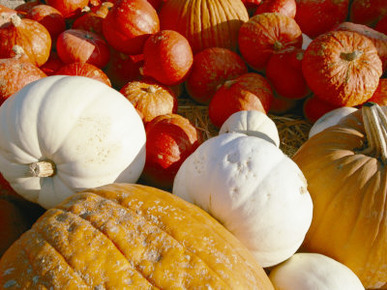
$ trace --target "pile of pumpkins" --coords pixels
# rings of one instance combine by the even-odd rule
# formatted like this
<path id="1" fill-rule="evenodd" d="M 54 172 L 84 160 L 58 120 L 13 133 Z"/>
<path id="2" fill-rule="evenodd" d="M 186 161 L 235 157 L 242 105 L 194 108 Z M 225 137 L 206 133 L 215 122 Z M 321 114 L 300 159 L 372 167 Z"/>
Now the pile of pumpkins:
<path id="1" fill-rule="evenodd" d="M 385 0 L 212 0 L 115 0 L 34 0 L 12 8 L 0 6 L 0 288 L 52 289 L 201 288 L 224 289 L 387 289 L 387 106 L 387 14 Z M 279 132 L 269 114 L 299 114 L 313 124 L 307 140 L 292 157 L 282 152 Z M 185 99 L 207 108 L 208 117 L 219 133 L 206 139 L 200 127 L 179 113 L 180 102 Z"/>

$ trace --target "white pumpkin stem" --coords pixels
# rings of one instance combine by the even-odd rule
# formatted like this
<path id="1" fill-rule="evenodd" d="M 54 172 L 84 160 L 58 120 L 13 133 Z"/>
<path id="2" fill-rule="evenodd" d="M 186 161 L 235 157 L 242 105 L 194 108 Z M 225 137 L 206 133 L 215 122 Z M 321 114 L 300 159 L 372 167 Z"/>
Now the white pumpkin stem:
<path id="1" fill-rule="evenodd" d="M 385 114 L 378 104 L 374 103 L 366 103 L 362 108 L 363 123 L 365 127 L 366 135 L 368 142 L 368 147 L 364 150 L 360 153 L 367 154 L 371 154 L 382 161 L 384 165 L 387 164 L 387 118 Z"/>
<path id="2" fill-rule="evenodd" d="M 29 164 L 29 175 L 33 177 L 50 177 L 55 175 L 56 173 L 56 168 L 55 163 L 49 160 L 42 160 Z"/>
<path id="3" fill-rule="evenodd" d="M 17 14 L 13 14 L 10 18 L 11 23 L 16 27 L 20 26 L 22 22 L 22 20 Z"/>

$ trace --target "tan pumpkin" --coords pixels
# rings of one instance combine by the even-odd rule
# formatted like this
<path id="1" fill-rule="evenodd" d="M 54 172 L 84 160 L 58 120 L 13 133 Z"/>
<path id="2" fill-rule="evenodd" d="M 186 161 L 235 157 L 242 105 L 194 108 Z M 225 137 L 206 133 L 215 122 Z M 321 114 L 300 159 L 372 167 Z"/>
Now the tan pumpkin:
<path id="1" fill-rule="evenodd" d="M 213 289 L 274 289 L 267 275 L 245 247 L 217 221 L 201 209 L 165 191 L 152 187 L 135 184 L 111 184 L 75 194 L 56 207 L 45 212 L 29 231 L 10 247 L 0 260 L 0 285 L 9 287 L 16 286 L 26 289 L 34 288 L 75 289 L 83 288 L 94 289 L 149 289 L 153 288 L 168 289 L 207 287 Z"/>
<path id="2" fill-rule="evenodd" d="M 221 47 L 230 49 L 236 51 L 237 45 L 238 32 L 241 25 L 249 19 L 248 13 L 246 8 L 241 0 L 206 0 L 202 1 L 188 0 L 168 0 L 162 6 L 159 13 L 160 25 L 161 29 L 167 29 L 174 30 L 186 37 L 191 45 L 193 52 L 196 53 L 206 48 L 213 47 Z M 198 13 L 199 10 L 203 13 Z"/>
<path id="3" fill-rule="evenodd" d="M 387 288 L 387 217 L 386 213 L 387 205 L 387 151 L 386 147 L 387 137 L 386 133 L 387 125 L 386 111 L 387 107 L 380 107 L 374 103 L 370 103 L 353 113 L 342 119 L 338 125 L 327 128 L 304 143 L 293 158 L 304 174 L 308 182 L 308 189 L 313 199 L 314 209 L 312 224 L 304 240 L 303 247 L 305 251 L 324 254 L 348 266 L 361 280 L 365 288 Z"/>

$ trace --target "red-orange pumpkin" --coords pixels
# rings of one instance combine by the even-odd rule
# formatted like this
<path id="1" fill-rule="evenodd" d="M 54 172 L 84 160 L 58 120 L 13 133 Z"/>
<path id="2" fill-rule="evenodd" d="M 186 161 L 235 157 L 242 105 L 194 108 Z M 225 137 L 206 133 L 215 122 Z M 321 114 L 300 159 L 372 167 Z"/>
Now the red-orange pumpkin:
<path id="1" fill-rule="evenodd" d="M 281 13 L 289 17 L 294 18 L 295 18 L 296 12 L 296 0 L 264 0 L 257 8 L 255 11 L 254 15 L 259 14 L 270 12 L 276 12 Z"/>
<path id="2" fill-rule="evenodd" d="M 376 23 L 386 15 L 387 15 L 387 5 L 385 0 L 352 0 L 352 3 L 350 7 L 349 14 L 349 21 L 356 23 L 362 24 L 366 25 L 370 27 L 375 27 Z"/>
<path id="3" fill-rule="evenodd" d="M 387 13 L 385 16 L 378 21 L 375 27 L 375 31 L 376 30 L 387 35 Z"/>
<path id="4" fill-rule="evenodd" d="M 379 80 L 382 74 L 382 62 L 372 41 L 363 35 L 354 32 L 346 31 L 331 31 L 319 36 L 310 43 L 305 52 L 302 62 L 302 70 L 307 83 L 311 90 L 323 100 L 335 106 L 355 106 L 363 103 L 371 97 L 378 86 Z"/>
<path id="5" fill-rule="evenodd" d="M 82 12 L 82 9 L 88 5 L 89 1 L 90 0 L 45 0 L 45 3 L 55 8 L 61 12 L 64 18 L 68 19 L 71 18 L 75 18 L 79 16 Z"/>
<path id="6" fill-rule="evenodd" d="M 382 78 L 381 80 L 380 78 L 379 84 L 373 95 L 367 102 L 372 102 L 376 103 L 381 106 L 387 106 L 387 78 Z"/>
<path id="7" fill-rule="evenodd" d="M 303 113 L 304 117 L 310 122 L 313 123 L 315 122 L 321 117 L 325 114 L 335 109 L 340 107 L 327 102 L 315 95 L 310 95 L 303 103 L 303 107 L 302 105 Z"/>

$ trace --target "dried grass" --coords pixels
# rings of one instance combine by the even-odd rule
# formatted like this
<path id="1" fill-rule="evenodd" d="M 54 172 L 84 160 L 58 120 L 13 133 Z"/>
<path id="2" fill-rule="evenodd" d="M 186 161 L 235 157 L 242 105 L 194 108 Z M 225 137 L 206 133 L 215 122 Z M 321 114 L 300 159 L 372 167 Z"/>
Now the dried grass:
<path id="1" fill-rule="evenodd" d="M 280 147 L 281 150 L 291 158 L 301 145 L 307 140 L 309 131 L 312 124 L 306 120 L 301 116 L 293 114 L 277 115 L 267 114 L 274 121 L 277 126 L 281 142 Z M 208 115 L 208 106 L 204 105 L 200 105 L 187 98 L 183 98 L 179 100 L 178 113 L 190 120 L 192 124 L 194 124 L 202 134 L 203 140 L 206 140 L 218 134 L 218 130 L 211 122 Z"/>

